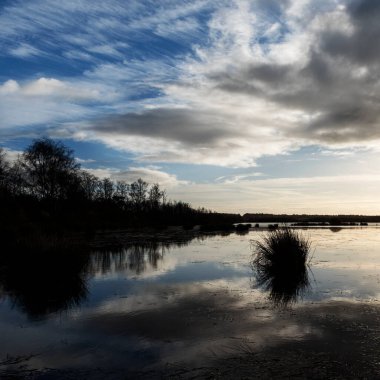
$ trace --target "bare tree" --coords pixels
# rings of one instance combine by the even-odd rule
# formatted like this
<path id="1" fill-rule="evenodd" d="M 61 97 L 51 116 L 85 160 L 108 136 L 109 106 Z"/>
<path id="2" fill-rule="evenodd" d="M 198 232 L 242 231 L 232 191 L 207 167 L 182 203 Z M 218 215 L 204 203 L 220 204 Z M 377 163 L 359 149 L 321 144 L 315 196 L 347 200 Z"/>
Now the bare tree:
<path id="1" fill-rule="evenodd" d="M 6 191 L 8 186 L 8 181 L 9 165 L 6 159 L 6 156 L 4 151 L 3 148 L 0 148 L 0 191 Z"/>
<path id="2" fill-rule="evenodd" d="M 60 142 L 56 142 L 47 138 L 43 138 L 34 141 L 26 150 L 23 154 L 21 162 L 26 175 L 27 183 L 32 193 L 40 198 L 53 199 L 66 198 L 72 187 L 73 180 L 77 175 L 80 166 L 75 160 L 73 156 L 73 151 Z"/>
<path id="3" fill-rule="evenodd" d="M 116 183 L 116 187 L 115 196 L 119 199 L 123 201 L 127 201 L 128 193 L 129 189 L 129 185 L 124 181 L 117 181 Z"/>
<path id="4" fill-rule="evenodd" d="M 147 183 L 140 178 L 139 179 L 130 185 L 130 190 L 129 194 L 130 198 L 134 203 L 139 205 L 143 204 L 146 200 L 146 198 L 148 187 L 148 183 Z"/>
<path id="5" fill-rule="evenodd" d="M 97 177 L 83 170 L 80 174 L 81 187 L 84 195 L 86 199 L 91 200 L 95 200 L 96 198 L 99 186 L 99 181 Z"/>
<path id="6" fill-rule="evenodd" d="M 114 192 L 114 185 L 112 181 L 108 178 L 104 178 L 101 182 L 102 186 L 103 198 L 106 200 L 111 200 L 113 196 Z"/>
<path id="7" fill-rule="evenodd" d="M 151 186 L 148 193 L 148 199 L 150 204 L 152 208 L 158 208 L 158 207 L 163 197 L 164 193 L 165 192 L 161 191 L 159 184 L 156 183 Z"/>

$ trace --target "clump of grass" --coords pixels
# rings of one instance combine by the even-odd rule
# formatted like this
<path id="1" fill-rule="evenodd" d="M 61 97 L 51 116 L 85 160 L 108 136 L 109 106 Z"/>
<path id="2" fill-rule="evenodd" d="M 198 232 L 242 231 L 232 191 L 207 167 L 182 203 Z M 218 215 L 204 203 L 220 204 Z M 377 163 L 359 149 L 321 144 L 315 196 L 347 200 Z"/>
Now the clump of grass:
<path id="1" fill-rule="evenodd" d="M 252 264 L 258 284 L 270 292 L 269 296 L 271 300 L 278 304 L 285 304 L 295 301 L 309 287 L 308 268 L 308 263 L 310 259 L 310 252 L 311 244 L 309 240 L 300 233 L 287 227 L 271 231 L 262 239 L 254 242 L 254 254 Z"/>

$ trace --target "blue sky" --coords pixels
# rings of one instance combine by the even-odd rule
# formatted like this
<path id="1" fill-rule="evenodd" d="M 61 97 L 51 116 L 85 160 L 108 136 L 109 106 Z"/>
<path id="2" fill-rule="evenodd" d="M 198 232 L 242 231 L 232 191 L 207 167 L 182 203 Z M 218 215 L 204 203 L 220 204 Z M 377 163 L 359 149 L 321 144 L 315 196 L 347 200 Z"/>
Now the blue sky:
<path id="1" fill-rule="evenodd" d="M 220 211 L 236 212 L 353 213 L 379 214 L 379 147 L 380 51 L 377 45 L 380 35 L 380 4 L 367 0 L 286 0 L 282 1 L 244 0 L 144 1 L 15 0 L 0 2 L 0 142 L 11 160 L 34 139 L 43 136 L 60 139 L 73 149 L 82 166 L 98 175 L 131 181 L 141 177 L 150 182 L 158 182 L 167 189 L 170 198 L 183 200 Z"/>

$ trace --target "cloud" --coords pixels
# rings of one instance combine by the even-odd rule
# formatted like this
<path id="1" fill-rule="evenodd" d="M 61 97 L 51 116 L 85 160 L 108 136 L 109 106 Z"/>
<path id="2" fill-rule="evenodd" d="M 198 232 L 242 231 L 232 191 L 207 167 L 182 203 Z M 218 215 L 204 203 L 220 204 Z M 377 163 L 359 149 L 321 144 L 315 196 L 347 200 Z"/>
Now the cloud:
<path id="1" fill-rule="evenodd" d="M 84 81 L 71 82 L 52 78 L 41 77 L 34 80 L 18 83 L 20 82 L 10 79 L 0 85 L 0 112 L 2 116 L 2 128 L 6 129 L 27 126 L 52 123 L 56 124 L 61 122 L 80 119 L 93 116 L 98 112 L 93 104 L 109 104 L 117 99 L 118 95 L 106 85 Z M 17 135 L 16 130 L 13 134 Z"/>
<path id="2" fill-rule="evenodd" d="M 208 114 L 203 111 L 197 112 L 190 109 L 171 109 L 160 108 L 138 113 L 131 113 L 124 115 L 116 116 L 97 123 L 92 130 L 99 132 L 131 135 L 144 136 L 182 142 L 186 144 L 200 146 L 207 146 L 225 138 L 232 138 L 236 136 L 240 137 L 241 133 L 230 128 L 226 128 L 225 123 L 219 123 L 215 114 Z"/>
<path id="3" fill-rule="evenodd" d="M 289 152 L 303 146 L 319 144 L 330 150 L 338 148 L 350 149 L 355 146 L 375 146 L 380 139 L 378 100 L 380 96 L 380 75 L 379 54 L 376 44 L 380 31 L 378 20 L 380 6 L 370 0 L 324 0 L 250 1 L 242 0 L 213 2 L 204 0 L 179 2 L 165 1 L 154 7 L 135 1 L 128 2 L 112 1 L 106 5 L 98 0 L 93 3 L 66 1 L 53 7 L 49 1 L 40 0 L 19 7 L 5 6 L 0 17 L 0 30 L 8 52 L 19 49 L 19 57 L 34 54 L 55 54 L 52 45 L 41 46 L 35 38 L 26 43 L 25 35 L 52 34 L 52 42 L 66 59 L 85 62 L 85 69 L 74 78 L 51 78 L 44 76 L 24 82 L 8 80 L 0 88 L 1 111 L 4 125 L 11 127 L 42 123 L 58 125 L 70 121 L 73 128 L 57 127 L 77 138 L 101 141 L 108 146 L 134 153 L 138 162 L 183 162 L 238 167 L 254 166 L 259 157 Z"/>
<path id="4" fill-rule="evenodd" d="M 140 178 L 150 184 L 158 183 L 162 187 L 165 189 L 169 189 L 181 185 L 185 185 L 189 182 L 186 181 L 178 180 L 176 176 L 162 171 L 155 167 L 129 167 L 128 169 L 124 170 L 115 169 L 111 168 L 105 168 L 91 169 L 85 168 L 85 170 L 96 176 L 100 178 L 109 178 L 115 181 L 124 181 L 128 183 L 131 183 L 136 181 Z"/>
<path id="5" fill-rule="evenodd" d="M 311 1 L 286 1 L 279 6 L 275 3 L 236 1 L 230 5 L 222 6 L 212 14 L 209 24 L 209 45 L 194 47 L 195 56 L 189 57 L 176 67 L 177 73 L 166 81 L 162 74 L 169 72 L 161 65 L 157 67 L 157 81 L 161 94 L 149 107 L 117 115 L 94 122 L 89 129 L 102 141 L 113 147 L 129 150 L 138 154 L 141 160 L 216 164 L 228 166 L 251 166 L 260 156 L 282 153 L 307 145 L 320 144 L 331 148 L 364 145 L 380 139 L 380 132 L 377 99 L 380 94 L 379 80 L 380 67 L 372 58 L 373 41 L 366 37 L 377 34 L 376 15 L 377 7 L 368 5 L 365 1 L 355 1 L 346 6 L 339 2 L 323 1 L 311 11 Z M 130 65 L 114 67 L 121 78 L 140 77 L 131 72 Z M 154 87 L 154 80 L 148 80 L 145 85 Z M 101 72 L 98 68 L 91 75 L 99 76 Z M 338 37 L 347 41 L 336 43 Z M 368 54 L 359 52 L 366 47 Z"/>
<path id="6" fill-rule="evenodd" d="M 147 167 L 131 167 L 125 171 L 121 171 L 116 174 L 113 174 L 111 177 L 117 180 L 123 180 L 129 183 L 133 182 L 140 178 L 151 184 L 156 183 L 160 184 L 163 188 L 171 188 L 180 185 L 185 185 L 189 182 L 186 181 L 178 180 L 176 176 L 159 170 Z"/>
<path id="7" fill-rule="evenodd" d="M 1 38 L 9 48 L 8 52 L 17 49 L 17 41 L 24 39 L 30 41 L 27 55 L 26 46 L 19 56 L 23 58 L 33 52 L 39 51 L 41 55 L 51 55 L 58 50 L 75 50 L 79 52 L 84 49 L 93 53 L 112 57 L 123 58 L 114 41 L 120 41 L 126 44 L 130 41 L 135 43 L 136 35 L 142 38 L 153 33 L 157 36 L 163 36 L 167 39 L 187 41 L 200 29 L 197 21 L 193 16 L 202 10 L 214 7 L 211 0 L 182 1 L 177 3 L 170 0 L 163 1 L 158 5 L 149 1 L 143 2 L 136 0 L 125 1 L 111 0 L 105 4 L 102 0 L 86 1 L 67 0 L 60 3 L 53 3 L 48 0 L 38 0 L 31 3 L 11 3 L 1 6 L 0 21 L 0 32 Z M 39 36 L 46 36 L 50 39 L 39 40 Z"/>
<path id="8" fill-rule="evenodd" d="M 220 183 L 231 184 L 239 182 L 243 180 L 247 180 L 258 177 L 265 176 L 263 173 L 259 172 L 251 172 L 253 173 L 238 174 L 226 176 L 222 176 L 215 179 L 215 182 Z"/>
<path id="9" fill-rule="evenodd" d="M 25 43 L 21 43 L 19 46 L 11 48 L 8 53 L 15 57 L 22 58 L 27 58 L 29 57 L 41 55 L 41 51 L 38 49 L 30 45 Z"/>
<path id="10" fill-rule="evenodd" d="M 92 159 L 84 159 L 77 157 L 75 159 L 77 162 L 81 164 L 90 163 L 96 162 L 96 160 Z"/>
<path id="11" fill-rule="evenodd" d="M 12 163 L 18 160 L 18 158 L 22 155 L 23 151 L 15 150 L 7 148 L 4 148 L 4 153 L 5 151 L 6 157 L 5 155 L 7 161 L 11 163 Z"/>
<path id="12" fill-rule="evenodd" d="M 104 88 L 90 83 L 79 82 L 75 83 L 52 78 L 40 77 L 40 78 L 20 84 L 14 80 L 9 80 L 0 85 L 0 95 L 16 95 L 32 97 L 49 97 L 50 99 L 53 97 L 64 99 L 75 102 L 83 101 L 84 102 L 90 102 L 103 100 L 107 100 Z M 112 94 L 107 93 L 108 99 Z"/>
<path id="13" fill-rule="evenodd" d="M 267 124 L 275 121 L 278 115 L 296 112 L 300 115 L 298 119 L 289 120 L 289 124 L 279 129 L 287 138 L 298 140 L 306 145 L 308 141 L 331 145 L 342 143 L 356 143 L 379 139 L 378 97 L 380 93 L 378 77 L 380 68 L 377 62 L 377 50 L 372 46 L 380 30 L 376 19 L 380 8 L 367 1 L 354 1 L 347 7 L 337 6 L 331 7 L 327 13 L 316 12 L 314 16 L 309 16 L 307 26 L 293 18 L 286 20 L 288 26 L 293 28 L 283 36 L 284 41 L 277 41 L 277 37 L 266 43 L 266 51 L 263 51 L 263 44 L 258 43 L 246 44 L 242 47 L 237 46 L 238 41 L 252 40 L 256 35 L 247 26 L 242 33 L 245 37 L 238 36 L 232 27 L 229 31 L 230 35 L 227 43 L 222 44 L 225 54 L 225 59 L 216 61 L 215 56 L 220 53 L 220 40 L 215 43 L 214 49 L 202 51 L 203 57 L 201 63 L 194 63 L 194 77 L 201 72 L 208 79 L 202 83 L 214 94 L 228 94 L 232 97 L 238 95 L 249 98 L 253 104 L 264 101 L 278 108 L 276 114 L 267 114 Z M 241 59 L 237 60 L 228 59 L 230 53 L 237 54 L 237 49 Z M 291 51 L 291 63 L 287 57 Z M 212 61 L 220 63 L 216 65 L 211 65 Z M 261 126 L 256 124 L 252 128 Z"/>
<path id="14" fill-rule="evenodd" d="M 234 115 L 216 110 L 204 109 L 195 110 L 183 108 L 158 108 L 136 113 L 132 113 L 116 116 L 97 122 L 88 124 L 87 129 L 82 128 L 83 138 L 95 138 L 114 148 L 135 153 L 138 161 L 163 162 L 180 162 L 196 164 L 207 164 L 237 167 L 255 166 L 255 159 L 265 154 L 277 154 L 290 147 L 292 143 L 282 139 L 275 131 L 273 127 L 267 126 L 258 130 L 246 128 L 250 121 L 254 122 L 255 118 L 248 115 L 241 115 L 238 123 Z"/>

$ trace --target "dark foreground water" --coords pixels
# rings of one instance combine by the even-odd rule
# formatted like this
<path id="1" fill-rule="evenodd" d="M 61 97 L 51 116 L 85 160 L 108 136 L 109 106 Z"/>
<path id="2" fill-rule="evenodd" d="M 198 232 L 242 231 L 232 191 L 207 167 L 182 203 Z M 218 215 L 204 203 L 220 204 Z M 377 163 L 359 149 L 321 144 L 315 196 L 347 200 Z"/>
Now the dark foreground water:
<path id="1" fill-rule="evenodd" d="M 71 378 L 194 378 L 277 378 L 290 377 L 327 378 L 380 378 L 380 229 L 373 227 L 335 229 L 310 229 L 301 231 L 312 240 L 312 257 L 309 274 L 310 288 L 302 290 L 294 303 L 278 305 L 270 299 L 270 290 L 257 284 L 252 264 L 252 241 L 260 238 L 265 231 L 253 230 L 243 236 L 235 234 L 198 237 L 176 233 L 171 237 L 164 232 L 157 236 L 151 235 L 132 237 L 124 233 L 101 236 L 91 254 L 61 255 L 56 258 L 21 255 L 3 260 L 0 267 L 0 377 L 16 375 L 40 379 Z"/>

